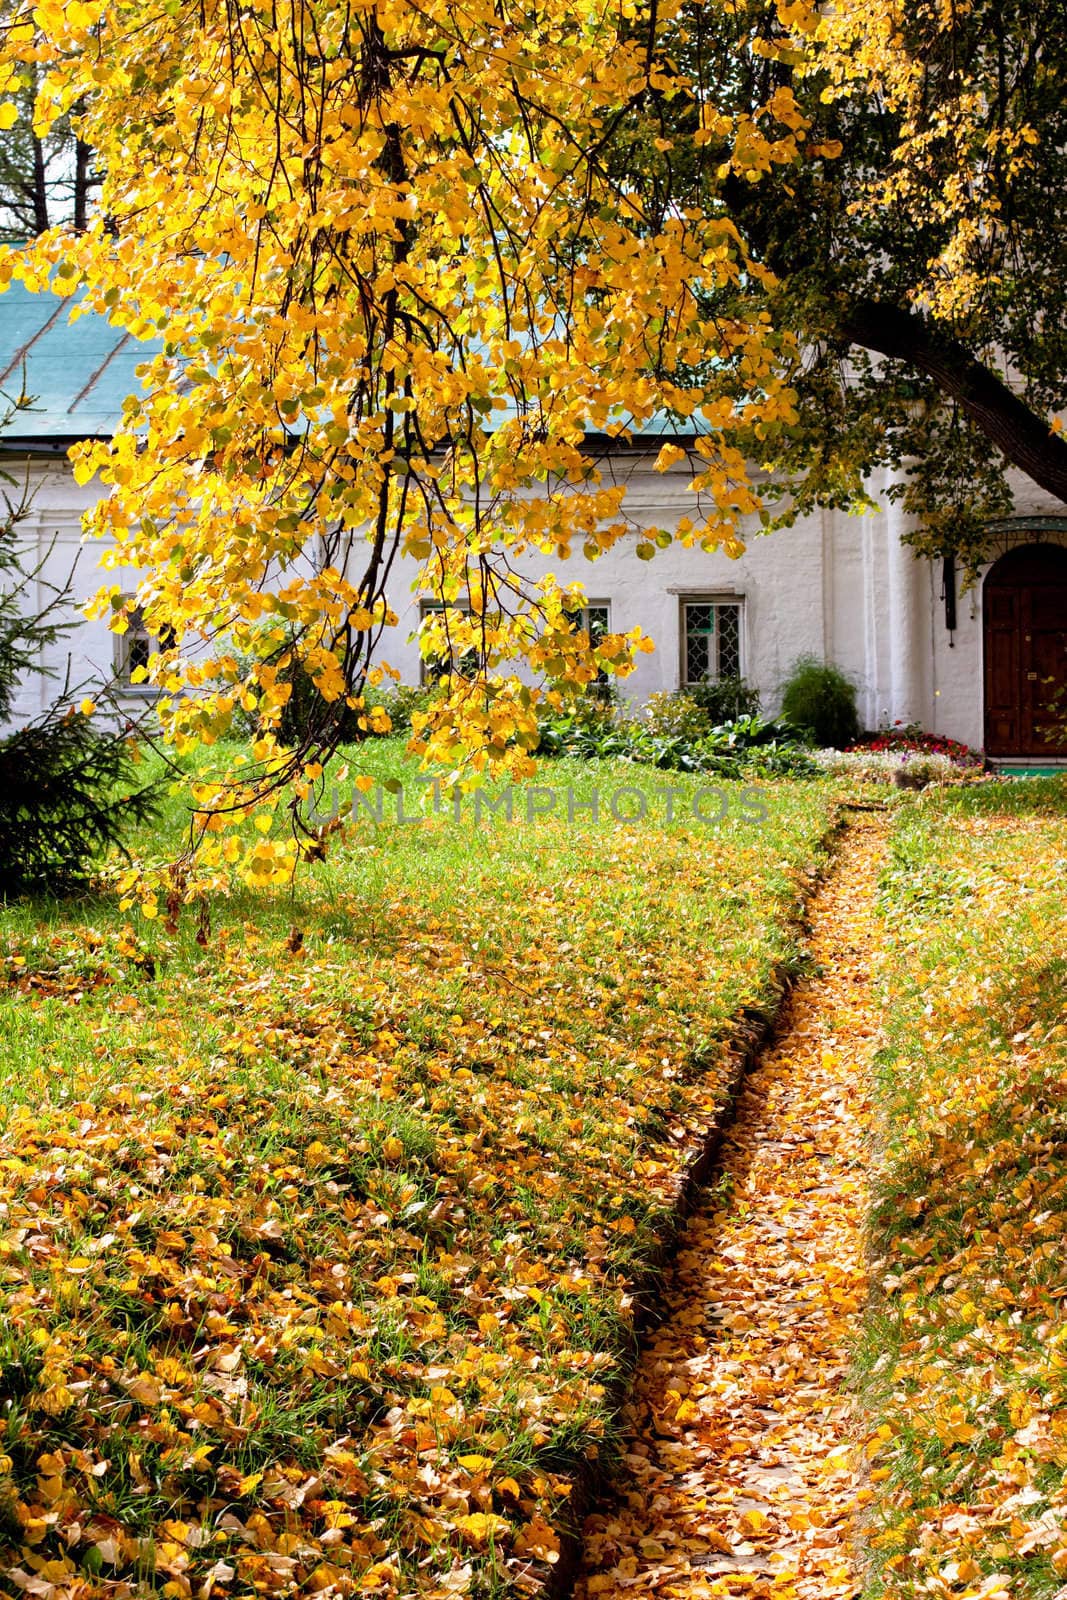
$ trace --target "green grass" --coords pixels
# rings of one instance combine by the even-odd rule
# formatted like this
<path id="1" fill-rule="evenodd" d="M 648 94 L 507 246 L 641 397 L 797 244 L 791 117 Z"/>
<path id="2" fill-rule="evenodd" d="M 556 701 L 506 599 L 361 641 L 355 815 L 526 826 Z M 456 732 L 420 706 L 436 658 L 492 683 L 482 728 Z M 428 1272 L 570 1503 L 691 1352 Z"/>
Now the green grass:
<path id="1" fill-rule="evenodd" d="M 194 920 L 137 922 L 110 900 L 9 907 L 2 917 L 7 982 L 0 994 L 0 1200 L 7 1206 L 0 1272 L 7 1331 L 2 1382 L 15 1397 L 5 1421 L 13 1534 L 3 1560 L 99 1585 L 140 1572 L 152 1592 L 195 1593 L 218 1560 L 234 1568 L 237 1592 L 377 1591 L 519 1587 L 528 1564 L 553 1552 L 543 1518 L 563 1518 L 573 1474 L 610 1448 L 621 1375 L 633 1349 L 634 1291 L 673 1228 L 682 1170 L 723 1113 L 734 1074 L 727 1044 L 740 1014 L 774 1006 L 776 972 L 798 959 L 794 919 L 838 795 L 829 783 L 766 784 L 766 823 L 742 820 L 737 784 L 721 827 L 697 825 L 682 799 L 669 826 L 659 788 L 690 797 L 700 781 L 617 763 L 549 763 L 540 780 L 584 797 L 625 785 L 648 796 L 648 822 L 542 820 L 355 824 L 333 856 L 286 892 L 241 891 L 212 905 L 210 942 L 198 945 Z M 412 776 L 397 741 L 361 748 L 360 768 L 384 779 Z M 161 854 L 182 830 L 175 796 L 157 836 L 141 842 Z"/>
<path id="2" fill-rule="evenodd" d="M 1067 929 L 1062 908 L 1067 862 L 1067 782 L 1060 778 L 944 791 L 901 811 L 881 889 L 889 945 L 882 977 L 887 1034 L 876 1064 L 877 1155 L 872 1220 L 874 1290 L 858 1364 L 862 1390 L 875 1430 L 867 1595 L 905 1597 L 924 1592 L 1047 1600 L 1061 1591 L 1067 1572 L 1067 1545 L 1057 1531 L 1067 1508 L 1067 1168 Z"/>

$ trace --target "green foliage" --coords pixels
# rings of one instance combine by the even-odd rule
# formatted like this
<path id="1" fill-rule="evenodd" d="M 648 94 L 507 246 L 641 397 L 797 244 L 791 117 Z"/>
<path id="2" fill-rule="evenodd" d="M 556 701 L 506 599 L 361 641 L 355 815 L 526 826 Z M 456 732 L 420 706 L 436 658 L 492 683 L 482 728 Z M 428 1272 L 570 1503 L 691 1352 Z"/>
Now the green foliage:
<path id="1" fill-rule="evenodd" d="M 131 743 L 122 732 L 95 729 L 88 715 L 76 708 L 67 683 L 44 713 L 0 738 L 0 896 L 10 898 L 33 892 L 65 892 L 86 885 L 98 854 L 120 844 L 128 827 L 150 816 L 156 798 L 153 784 L 135 788 Z M 42 672 L 41 655 L 80 624 L 63 615 L 70 598 L 68 590 L 54 589 L 45 606 L 33 610 L 33 597 L 42 581 L 40 566 L 25 571 L 18 550 L 19 528 L 30 512 L 29 499 L 4 494 L 0 521 L 0 724 L 10 722 L 17 686 L 27 672 Z"/>
<path id="2" fill-rule="evenodd" d="M 749 776 L 809 777 L 822 775 L 822 769 L 812 756 L 805 742 L 797 738 L 795 730 L 782 721 L 773 721 L 755 714 L 739 717 L 712 730 L 701 746 L 706 770 L 722 772 L 726 776 L 732 769 Z"/>
<path id="3" fill-rule="evenodd" d="M 760 692 L 740 678 L 726 677 L 693 685 L 686 690 L 687 696 L 707 714 L 711 727 L 758 713 L 760 709 Z"/>
<path id="4" fill-rule="evenodd" d="M 659 693 L 652 695 L 645 706 L 643 720 L 649 732 L 655 737 L 677 737 L 691 742 L 701 739 L 710 732 L 713 722 L 706 708 L 699 703 L 695 695 L 685 690 L 673 693 Z"/>
<path id="5" fill-rule="evenodd" d="M 588 694 L 564 712 L 548 713 L 541 718 L 539 754 L 551 756 L 572 756 L 580 759 L 605 758 L 625 755 L 629 752 L 630 736 L 627 723 L 619 718 L 616 708 Z"/>
<path id="6" fill-rule="evenodd" d="M 137 789 L 132 744 L 122 734 L 97 732 L 87 716 L 60 701 L 39 720 L 19 728 L 0 743 L 0 894 L 7 898 L 45 891 L 61 894 L 87 886 L 96 859 L 112 846 L 120 846 L 130 826 L 144 822 L 155 808 L 155 786 L 147 783 Z"/>
<path id="7" fill-rule="evenodd" d="M 387 714 L 390 720 L 392 733 L 405 732 L 411 730 L 413 713 L 427 710 L 434 692 L 426 687 L 400 684 L 390 688 L 368 691 L 365 697 L 368 705 L 379 705 Z"/>
<path id="8" fill-rule="evenodd" d="M 821 775 L 821 769 L 791 729 L 755 714 L 743 715 L 713 727 L 705 711 L 689 692 L 653 694 L 640 718 L 620 718 L 610 709 L 588 698 L 566 713 L 542 719 L 540 754 L 595 759 L 618 757 L 664 770 L 731 777 L 765 775 L 805 777 Z"/>
<path id="9" fill-rule="evenodd" d="M 645 725 L 656 735 L 672 736 L 677 735 L 692 740 L 704 737 L 714 729 L 725 724 L 738 725 L 758 715 L 760 702 L 759 692 L 745 684 L 744 680 L 727 678 L 690 686 L 683 690 L 654 694 L 647 701 L 643 715 Z"/>
<path id="10" fill-rule="evenodd" d="M 812 656 L 804 656 L 796 662 L 783 688 L 782 715 L 792 727 L 808 734 L 819 747 L 842 748 L 854 742 L 859 734 L 855 686 L 841 670 Z"/>

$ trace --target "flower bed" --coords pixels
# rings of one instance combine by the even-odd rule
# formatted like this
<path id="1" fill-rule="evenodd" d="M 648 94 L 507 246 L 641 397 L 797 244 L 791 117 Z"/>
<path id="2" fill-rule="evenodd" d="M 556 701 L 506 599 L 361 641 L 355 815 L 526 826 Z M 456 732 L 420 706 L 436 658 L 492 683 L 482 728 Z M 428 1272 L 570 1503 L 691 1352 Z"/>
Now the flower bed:
<path id="1" fill-rule="evenodd" d="M 877 730 L 850 746 L 848 750 L 876 753 L 906 754 L 910 753 L 943 756 L 954 764 L 966 767 L 983 767 L 984 757 L 963 743 L 945 737 L 927 733 L 914 724 L 908 725 L 897 723 L 891 728 Z"/>

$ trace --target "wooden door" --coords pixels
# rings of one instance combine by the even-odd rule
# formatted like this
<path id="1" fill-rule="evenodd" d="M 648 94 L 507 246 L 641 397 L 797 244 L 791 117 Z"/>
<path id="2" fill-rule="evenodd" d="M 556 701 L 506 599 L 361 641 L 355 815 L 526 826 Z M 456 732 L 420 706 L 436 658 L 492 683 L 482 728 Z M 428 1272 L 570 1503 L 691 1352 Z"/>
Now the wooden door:
<path id="1" fill-rule="evenodd" d="M 985 748 L 988 755 L 1033 757 L 1067 755 L 1067 748 L 1052 742 L 1049 707 L 1055 694 L 1067 684 L 1067 549 L 1056 545 L 1027 545 L 1011 551 L 994 564 L 983 586 L 985 716 Z"/>

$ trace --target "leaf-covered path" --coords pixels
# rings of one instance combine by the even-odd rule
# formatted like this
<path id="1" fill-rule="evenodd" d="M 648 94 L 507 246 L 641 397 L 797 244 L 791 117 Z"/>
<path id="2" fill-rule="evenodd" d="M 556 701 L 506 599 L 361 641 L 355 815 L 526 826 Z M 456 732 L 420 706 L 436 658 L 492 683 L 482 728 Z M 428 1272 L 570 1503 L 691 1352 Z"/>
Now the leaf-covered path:
<path id="1" fill-rule="evenodd" d="M 864 1061 L 878 1023 L 869 977 L 879 933 L 873 894 L 885 838 L 879 820 L 867 816 L 851 827 L 831 876 L 812 901 L 810 951 L 817 975 L 799 982 L 785 1006 L 775 1042 L 747 1080 L 722 1154 L 720 1179 L 688 1226 L 672 1281 L 668 1312 L 643 1355 L 628 1421 L 630 1431 L 617 1504 L 589 1519 L 578 1600 L 608 1595 L 733 1596 L 841 1600 L 858 1592 L 850 1570 L 850 1531 L 859 1492 L 850 1459 L 848 1399 L 844 1388 L 852 1325 L 864 1297 L 863 1210 Z"/>

